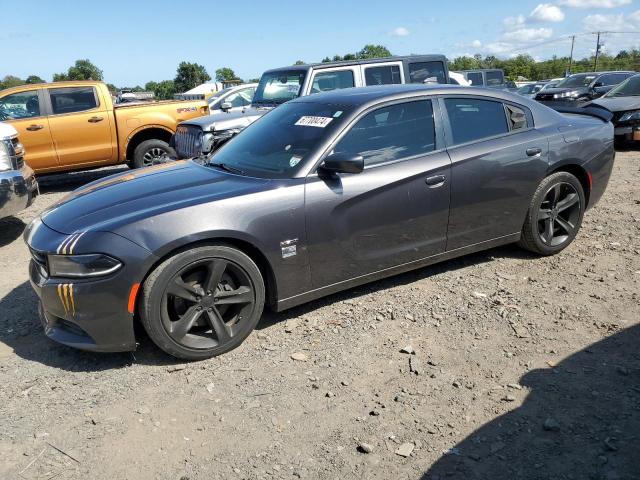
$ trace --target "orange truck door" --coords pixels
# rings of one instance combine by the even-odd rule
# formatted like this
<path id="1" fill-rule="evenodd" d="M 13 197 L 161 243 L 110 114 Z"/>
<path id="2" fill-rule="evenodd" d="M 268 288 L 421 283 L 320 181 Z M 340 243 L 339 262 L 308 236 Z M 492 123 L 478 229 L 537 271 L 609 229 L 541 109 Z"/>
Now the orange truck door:
<path id="1" fill-rule="evenodd" d="M 113 161 L 113 146 L 111 131 L 110 111 L 108 111 L 104 101 L 101 101 L 96 88 L 92 86 L 79 86 L 75 87 L 54 87 L 45 89 L 50 105 L 49 123 L 60 166 L 88 166 L 94 164 L 109 163 Z"/>
<path id="2" fill-rule="evenodd" d="M 44 92 L 40 89 L 15 92 L 0 98 L 0 120 L 12 124 L 18 132 L 20 140 L 25 147 L 25 160 L 35 171 L 42 171 L 50 168 L 54 168 L 59 165 L 52 138 L 48 119 L 45 115 L 44 100 Z"/>

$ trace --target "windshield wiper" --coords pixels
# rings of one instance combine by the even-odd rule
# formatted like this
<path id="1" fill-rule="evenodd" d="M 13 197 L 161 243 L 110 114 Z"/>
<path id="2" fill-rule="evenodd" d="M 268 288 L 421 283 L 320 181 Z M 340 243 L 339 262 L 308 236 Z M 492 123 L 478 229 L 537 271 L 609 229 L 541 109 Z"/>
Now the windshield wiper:
<path id="1" fill-rule="evenodd" d="M 206 164 L 207 166 L 216 167 L 231 173 L 242 175 L 246 174 L 245 173 L 244 171 L 238 168 L 219 162 L 210 162 Z"/>

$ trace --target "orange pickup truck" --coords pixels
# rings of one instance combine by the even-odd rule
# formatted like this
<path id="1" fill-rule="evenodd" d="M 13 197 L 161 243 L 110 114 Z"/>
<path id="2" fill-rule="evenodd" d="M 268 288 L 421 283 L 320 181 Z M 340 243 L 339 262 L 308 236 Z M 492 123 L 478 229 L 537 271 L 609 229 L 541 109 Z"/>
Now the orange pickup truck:
<path id="1" fill-rule="evenodd" d="M 114 105 L 105 83 L 93 81 L 72 81 L 47 84 L 37 84 L 25 85 L 0 91 L 0 120 L 13 125 L 18 132 L 26 152 L 26 160 L 36 173 L 45 173 L 98 167 L 127 162 L 130 167 L 135 168 L 153 164 L 163 157 L 176 155 L 168 143 L 179 123 L 192 118 L 208 114 L 208 104 L 204 101 L 165 101 L 146 103 Z"/>

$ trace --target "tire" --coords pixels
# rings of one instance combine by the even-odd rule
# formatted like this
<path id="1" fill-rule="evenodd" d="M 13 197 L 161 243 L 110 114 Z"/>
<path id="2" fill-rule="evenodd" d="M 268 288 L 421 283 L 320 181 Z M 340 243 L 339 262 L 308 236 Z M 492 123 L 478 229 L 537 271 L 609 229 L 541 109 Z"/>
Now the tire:
<path id="1" fill-rule="evenodd" d="M 218 245 L 199 247 L 177 253 L 160 264 L 148 277 L 144 283 L 139 311 L 142 323 L 149 336 L 158 347 L 172 356 L 187 360 L 201 360 L 223 354 L 239 346 L 253 330 L 261 317 L 265 300 L 265 287 L 260 271 L 252 259 L 242 252 L 230 246 Z"/>
<path id="2" fill-rule="evenodd" d="M 563 250 L 573 241 L 578 232 L 581 225 L 586 205 L 584 190 L 579 180 L 573 175 L 567 172 L 557 172 L 543 179 L 533 195 L 525 220 L 519 245 L 523 248 L 543 256 L 553 255 Z"/>
<path id="3" fill-rule="evenodd" d="M 165 162 L 167 158 L 172 159 L 178 158 L 175 151 L 167 142 L 156 139 L 152 139 L 141 142 L 135 149 L 133 155 L 133 159 L 127 164 L 132 168 L 142 168 Z"/>

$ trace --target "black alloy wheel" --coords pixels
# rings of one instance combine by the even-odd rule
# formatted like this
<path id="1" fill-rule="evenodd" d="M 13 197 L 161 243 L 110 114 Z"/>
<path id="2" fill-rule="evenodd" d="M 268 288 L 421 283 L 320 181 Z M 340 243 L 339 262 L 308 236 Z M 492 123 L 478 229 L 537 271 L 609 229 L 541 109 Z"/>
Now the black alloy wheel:
<path id="1" fill-rule="evenodd" d="M 581 183 L 575 176 L 567 172 L 557 172 L 543 179 L 532 198 L 523 227 L 519 244 L 524 248 L 542 255 L 551 255 L 557 253 L 567 247 L 573 240 L 577 234 L 581 225 L 586 205 L 585 193 Z"/>
<path id="2" fill-rule="evenodd" d="M 159 266 L 148 278 L 144 286 L 144 295 L 141 306 L 141 320 L 151 338 L 160 348 L 177 357 L 192 360 L 207 358 L 224 353 L 236 347 L 251 333 L 262 314 L 265 292 L 262 276 L 254 262 L 242 252 L 228 246 L 210 246 L 187 250 L 172 257 Z"/>
<path id="3" fill-rule="evenodd" d="M 129 163 L 130 168 L 143 168 L 175 160 L 178 157 L 175 151 L 166 141 L 155 139 L 150 139 L 142 142 L 134 149 L 133 156 Z"/>

